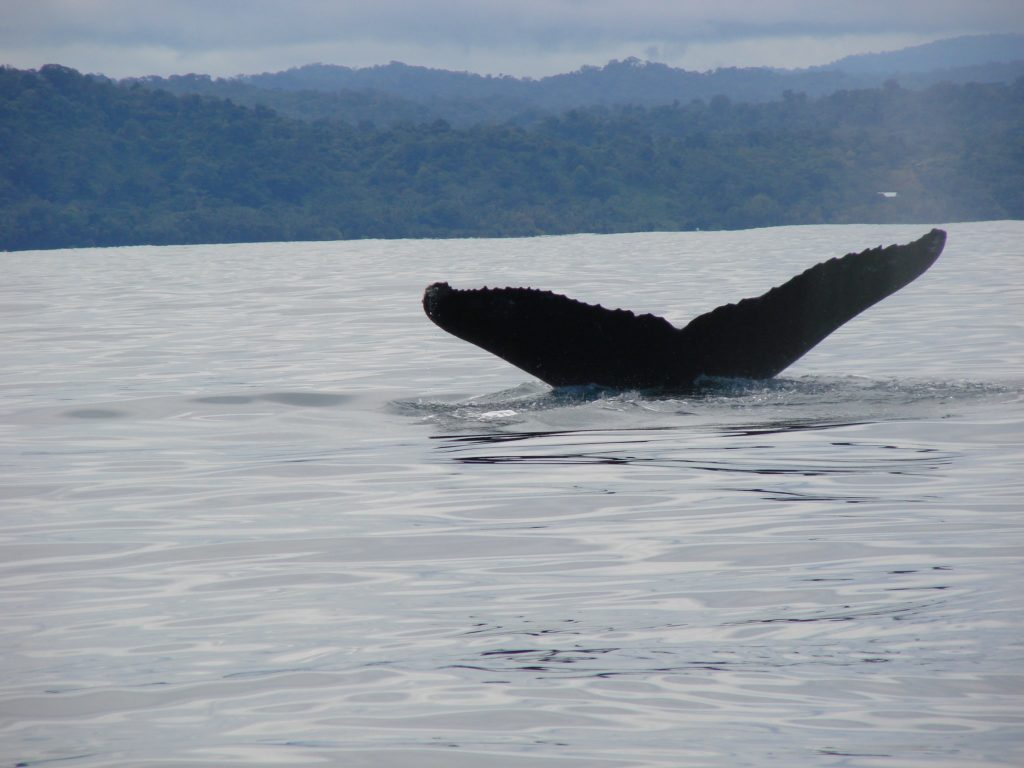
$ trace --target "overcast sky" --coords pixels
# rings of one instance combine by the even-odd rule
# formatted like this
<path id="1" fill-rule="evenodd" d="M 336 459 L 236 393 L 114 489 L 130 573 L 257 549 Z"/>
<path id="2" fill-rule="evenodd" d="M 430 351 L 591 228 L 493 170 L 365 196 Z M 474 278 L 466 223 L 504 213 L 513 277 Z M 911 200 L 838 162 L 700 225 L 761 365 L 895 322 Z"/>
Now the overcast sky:
<path id="1" fill-rule="evenodd" d="M 114 77 L 197 72 L 218 76 L 275 71 L 314 62 L 366 67 L 391 61 L 482 73 L 538 77 L 632 56 L 703 71 L 722 66 L 800 67 L 827 63 L 852 53 L 891 50 L 952 36 L 992 32 L 1024 32 L 1024 0 L 438 0 L 431 2 L 407 0 L 0 0 L 0 63 L 29 69 L 53 62 Z"/>

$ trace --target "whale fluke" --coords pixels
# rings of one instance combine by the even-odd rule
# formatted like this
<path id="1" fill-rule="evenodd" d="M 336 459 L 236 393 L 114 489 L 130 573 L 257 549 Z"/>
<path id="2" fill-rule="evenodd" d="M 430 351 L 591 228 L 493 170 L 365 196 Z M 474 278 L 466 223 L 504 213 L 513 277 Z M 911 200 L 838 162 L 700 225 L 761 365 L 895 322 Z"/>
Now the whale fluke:
<path id="1" fill-rule="evenodd" d="M 727 304 L 695 318 L 681 330 L 657 316 L 591 305 L 552 292 L 528 288 L 490 288 L 457 290 L 442 282 L 429 285 L 422 301 L 427 316 L 441 328 L 496 355 L 553 386 L 596 384 L 616 388 L 688 388 L 701 376 L 764 378 L 775 376 L 856 315 L 913 281 L 931 266 L 943 250 L 947 233 L 937 228 L 910 244 L 875 248 L 822 262 L 761 296 Z"/>

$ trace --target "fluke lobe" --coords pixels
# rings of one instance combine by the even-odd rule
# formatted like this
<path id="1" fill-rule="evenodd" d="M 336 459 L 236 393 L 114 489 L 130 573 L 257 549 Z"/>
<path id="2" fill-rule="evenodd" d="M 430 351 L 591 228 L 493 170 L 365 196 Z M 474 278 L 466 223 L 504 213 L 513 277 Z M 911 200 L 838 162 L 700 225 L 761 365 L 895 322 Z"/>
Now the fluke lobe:
<path id="1" fill-rule="evenodd" d="M 428 286 L 422 299 L 426 315 L 445 331 L 479 346 L 553 386 L 596 384 L 616 388 L 688 388 L 701 376 L 769 378 L 784 370 L 844 323 L 917 278 L 933 264 L 944 248 L 946 232 L 936 229 L 910 244 L 875 248 L 820 263 L 761 296 L 722 306 L 694 319 L 680 330 L 661 317 L 586 304 L 551 292 L 528 288 L 490 288 L 458 290 L 441 281 Z"/>

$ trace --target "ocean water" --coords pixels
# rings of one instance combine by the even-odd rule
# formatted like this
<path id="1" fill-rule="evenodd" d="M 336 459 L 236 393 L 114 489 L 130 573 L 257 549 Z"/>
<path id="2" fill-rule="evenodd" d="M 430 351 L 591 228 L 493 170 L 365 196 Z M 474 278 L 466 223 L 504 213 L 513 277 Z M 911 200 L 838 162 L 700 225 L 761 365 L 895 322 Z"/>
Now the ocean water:
<path id="1" fill-rule="evenodd" d="M 686 396 L 550 388 L 430 324 L 419 303 L 428 282 L 546 287 L 592 302 L 661 314 L 678 324 L 719 304 L 753 296 L 825 258 L 923 235 L 926 226 L 831 226 L 505 240 L 381 241 L 130 248 L 0 254 L 0 765 L 469 767 L 1020 766 L 1024 753 L 1024 221 L 951 224 L 946 252 L 925 276 L 845 326 L 774 381 L 716 381 Z"/>

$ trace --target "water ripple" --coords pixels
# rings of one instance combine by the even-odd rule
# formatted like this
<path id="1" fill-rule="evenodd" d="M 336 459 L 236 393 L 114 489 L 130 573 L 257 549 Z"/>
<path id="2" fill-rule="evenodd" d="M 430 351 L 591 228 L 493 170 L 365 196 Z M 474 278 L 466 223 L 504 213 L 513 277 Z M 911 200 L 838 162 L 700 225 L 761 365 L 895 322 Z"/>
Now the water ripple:
<path id="1" fill-rule="evenodd" d="M 437 278 L 464 284 L 533 284 L 684 321 L 716 298 L 751 296 L 825 256 L 919 236 L 921 227 L 800 227 L 737 233 L 666 233 L 511 240 L 417 241 L 105 249 L 3 255 L 0 421 L 0 742 L 8 764 L 93 766 L 327 765 L 436 768 L 871 766 L 969 767 L 1024 764 L 1022 555 L 1024 286 L 1015 284 L 1024 224 L 951 224 L 948 251 L 923 279 L 855 320 L 774 382 L 708 381 L 688 392 L 618 392 L 586 387 L 551 390 L 465 343 L 446 338 L 422 316 L 418 293 Z"/>

